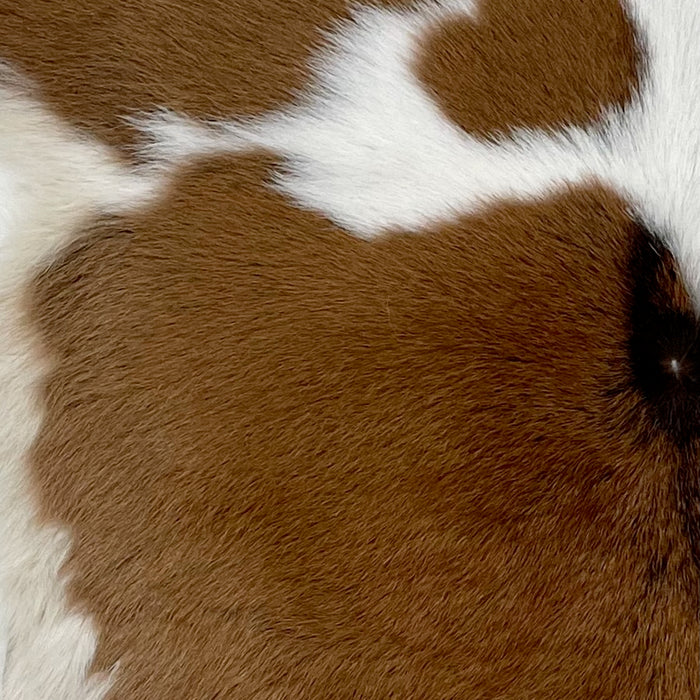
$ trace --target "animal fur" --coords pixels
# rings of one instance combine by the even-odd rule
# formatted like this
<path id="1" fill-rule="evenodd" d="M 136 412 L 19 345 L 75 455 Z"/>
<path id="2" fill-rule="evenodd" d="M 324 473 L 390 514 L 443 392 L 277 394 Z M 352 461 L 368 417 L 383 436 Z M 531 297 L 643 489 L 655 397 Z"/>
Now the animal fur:
<path id="1" fill-rule="evenodd" d="M 695 183 L 700 87 L 697 82 L 699 8 L 690 0 L 579 3 L 574 0 L 387 2 L 351 7 L 337 0 L 66 2 L 0 2 L 0 191 L 0 409 L 0 659 L 3 699 L 206 698 L 697 698 L 700 691 L 700 359 L 697 312 L 700 295 L 700 213 Z"/>

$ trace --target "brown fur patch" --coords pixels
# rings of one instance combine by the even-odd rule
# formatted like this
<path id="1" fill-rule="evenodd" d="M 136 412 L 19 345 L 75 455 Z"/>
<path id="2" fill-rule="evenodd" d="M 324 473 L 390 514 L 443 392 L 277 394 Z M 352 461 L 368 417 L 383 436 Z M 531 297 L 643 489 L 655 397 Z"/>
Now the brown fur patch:
<path id="1" fill-rule="evenodd" d="M 447 21 L 436 30 L 426 44 L 418 63 L 419 76 L 446 114 L 468 132 L 482 136 L 494 136 L 520 128 L 553 129 L 568 125 L 585 126 L 599 118 L 607 108 L 624 106 L 638 89 L 642 58 L 635 34 L 618 0 L 482 0 L 478 5 L 478 17 Z"/>
<path id="2" fill-rule="evenodd" d="M 195 116 L 231 117 L 239 115 L 254 115 L 279 106 L 307 84 L 307 61 L 334 21 L 347 17 L 348 0 L 238 0 L 233 4 L 227 0 L 133 0 L 114 2 L 110 0 L 0 0 L 0 56 L 18 65 L 37 81 L 46 100 L 60 115 L 117 145 L 132 144 L 135 134 L 121 119 L 126 114 L 165 106 Z M 373 4 L 393 6 L 407 4 L 407 0 L 372 0 Z"/>
<path id="3" fill-rule="evenodd" d="M 38 313 L 48 348 L 59 360 L 47 393 L 48 416 L 34 460 L 47 513 L 74 528 L 74 593 L 95 615 L 102 631 L 99 664 L 123 660 L 117 698 L 533 698 L 698 698 L 698 578 L 676 484 L 683 469 L 697 470 L 697 439 L 680 446 L 654 420 L 629 363 L 630 310 L 635 294 L 634 251 L 650 240 L 625 214 L 623 204 L 603 190 L 574 191 L 546 203 L 507 205 L 419 237 L 393 236 L 369 244 L 348 236 L 312 213 L 295 209 L 261 185 L 269 164 L 254 158 L 211 162 L 186 171 L 167 202 L 137 220 L 104 228 L 38 281 Z"/>

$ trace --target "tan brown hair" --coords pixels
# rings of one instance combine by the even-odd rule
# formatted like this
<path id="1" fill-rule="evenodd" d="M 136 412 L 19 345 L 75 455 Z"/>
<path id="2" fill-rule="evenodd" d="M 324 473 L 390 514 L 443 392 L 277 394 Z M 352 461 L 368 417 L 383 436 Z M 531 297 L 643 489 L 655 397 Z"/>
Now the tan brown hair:
<path id="1" fill-rule="evenodd" d="M 206 162 L 185 171 L 164 203 L 141 217 L 105 226 L 37 281 L 35 302 L 46 348 L 58 361 L 46 394 L 49 413 L 33 462 L 47 515 L 70 525 L 75 537 L 73 594 L 95 616 L 101 631 L 99 666 L 123 660 L 114 698 L 357 698 L 697 698 L 699 671 L 697 532 L 691 528 L 698 504 L 698 428 L 679 435 L 656 410 L 646 360 L 656 372 L 665 350 L 636 344 L 634 313 L 642 305 L 682 314 L 688 303 L 670 257 L 658 257 L 659 243 L 629 217 L 624 204 L 603 189 L 572 190 L 543 203 L 507 204 L 417 236 L 395 234 L 370 244 L 350 237 L 315 214 L 296 209 L 263 186 L 270 162 L 253 157 Z M 656 280 L 654 294 L 644 296 L 641 280 Z"/>
<path id="2" fill-rule="evenodd" d="M 310 74 L 308 61 L 334 23 L 348 16 L 347 0 L 238 0 L 233 4 L 227 0 L 168 0 L 117 2 L 110 0 L 0 0 L 0 56 L 23 70 L 36 81 L 46 102 L 60 115 L 117 146 L 134 146 L 136 134 L 122 118 L 138 111 L 165 107 L 194 116 L 224 118 L 255 115 L 282 105 L 305 87 Z M 401 6 L 409 0 L 371 0 L 374 5 Z"/>
<path id="3" fill-rule="evenodd" d="M 425 86 L 448 116 L 468 132 L 483 136 L 497 136 L 519 128 L 556 129 L 569 125 L 585 126 L 600 118 L 608 108 L 626 105 L 638 89 L 643 67 L 642 48 L 619 0 L 598 0 L 591 2 L 572 0 L 483 0 L 477 4 L 477 17 L 447 20 L 427 38 L 416 68 Z"/>

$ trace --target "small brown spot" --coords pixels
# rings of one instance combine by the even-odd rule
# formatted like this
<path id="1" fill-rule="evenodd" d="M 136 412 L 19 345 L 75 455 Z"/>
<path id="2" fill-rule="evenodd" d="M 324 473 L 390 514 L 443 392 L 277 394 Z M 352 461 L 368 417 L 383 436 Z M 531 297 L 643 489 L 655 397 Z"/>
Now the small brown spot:
<path id="1" fill-rule="evenodd" d="M 420 77 L 446 114 L 466 131 L 484 137 L 497 136 L 519 128 L 554 129 L 567 125 L 585 126 L 598 119 L 607 108 L 627 104 L 639 86 L 642 56 L 638 41 L 619 0 L 483 0 L 478 3 L 477 17 L 446 21 L 433 33 L 422 52 L 417 66 Z"/>
<path id="2" fill-rule="evenodd" d="M 697 699 L 700 652 L 697 575 L 672 478 L 683 464 L 697 465 L 697 445 L 680 450 L 648 417 L 628 364 L 629 305 L 635 283 L 629 261 L 633 247 L 650 243 L 616 198 L 601 190 L 573 191 L 545 203 L 509 204 L 418 236 L 396 235 L 371 243 L 354 239 L 313 213 L 296 209 L 261 185 L 271 165 L 261 158 L 207 162 L 184 172 L 168 200 L 141 217 L 102 228 L 37 282 L 37 314 L 48 349 L 58 362 L 47 392 L 48 415 L 33 462 L 47 513 L 75 532 L 73 593 L 95 616 L 101 631 L 100 666 L 123 660 L 114 698 L 401 698 L 494 697 L 589 698 L 632 697 Z"/>

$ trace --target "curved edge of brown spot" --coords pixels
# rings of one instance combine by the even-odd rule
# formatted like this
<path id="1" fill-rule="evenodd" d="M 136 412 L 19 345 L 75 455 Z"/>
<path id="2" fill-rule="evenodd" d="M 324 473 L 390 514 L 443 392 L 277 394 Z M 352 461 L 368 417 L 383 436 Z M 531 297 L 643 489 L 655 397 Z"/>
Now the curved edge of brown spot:
<path id="1" fill-rule="evenodd" d="M 417 61 L 416 68 L 419 79 L 447 116 L 470 134 L 491 138 L 507 135 L 518 129 L 557 129 L 567 126 L 586 126 L 598 120 L 611 108 L 624 108 L 639 90 L 644 71 L 644 52 L 636 32 L 619 0 L 517 0 L 482 0 L 475 18 L 452 18 L 439 25 L 430 33 Z"/>
<path id="2" fill-rule="evenodd" d="M 195 117 L 220 118 L 257 115 L 284 106 L 306 87 L 311 75 L 309 64 L 312 54 L 324 43 L 324 34 L 338 21 L 349 16 L 349 0 L 237 0 L 235 11 L 228 0 L 197 2 L 170 0 L 115 2 L 108 0 L 64 0 L 55 3 L 44 0 L 0 0 L 0 58 L 15 65 L 35 82 L 47 103 L 72 125 L 83 128 L 129 153 L 138 144 L 137 133 L 123 118 L 163 107 Z M 391 7 L 407 6 L 411 0 L 370 0 L 375 5 Z"/>
<path id="3" fill-rule="evenodd" d="M 698 461 L 698 446 L 700 442 L 700 319 L 682 279 L 678 264 L 665 244 L 655 236 L 649 234 L 634 246 L 630 260 L 630 269 L 634 282 L 629 317 L 630 324 L 629 341 L 630 364 L 637 389 L 643 397 L 652 425 L 667 434 L 683 455 L 674 476 L 675 499 L 696 569 L 700 572 L 700 465 Z M 663 576 L 667 559 L 662 558 L 653 565 L 653 579 Z"/>

